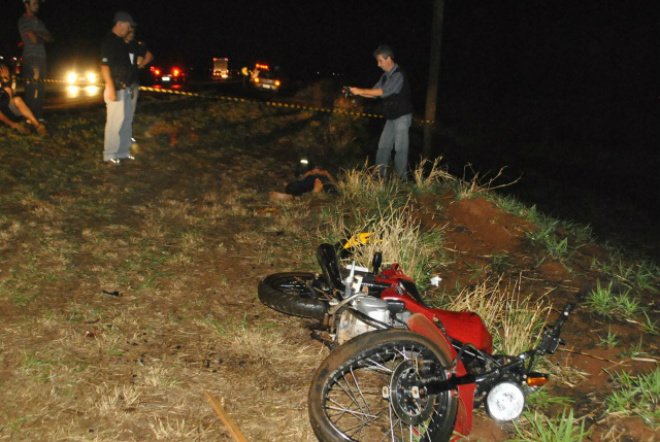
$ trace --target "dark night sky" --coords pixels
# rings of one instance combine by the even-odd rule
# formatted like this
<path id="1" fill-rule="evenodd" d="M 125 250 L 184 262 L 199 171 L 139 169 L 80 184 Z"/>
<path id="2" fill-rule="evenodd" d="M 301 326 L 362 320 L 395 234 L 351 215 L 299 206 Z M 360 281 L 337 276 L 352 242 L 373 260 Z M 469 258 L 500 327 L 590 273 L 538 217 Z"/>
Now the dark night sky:
<path id="1" fill-rule="evenodd" d="M 251 64 L 259 60 L 281 65 L 285 70 L 297 72 L 320 70 L 341 72 L 361 82 L 373 83 L 380 73 L 371 57 L 372 50 L 380 43 L 390 43 L 394 48 L 399 62 L 406 67 L 419 89 L 424 89 L 427 82 L 432 0 L 381 2 L 362 0 L 252 0 L 227 2 L 215 0 L 177 1 L 131 0 L 48 0 L 42 7 L 41 16 L 58 41 L 49 48 L 52 61 L 80 54 L 96 56 L 100 40 L 109 29 L 115 11 L 122 9 L 131 13 L 139 25 L 139 36 L 148 43 L 158 58 L 185 58 L 188 64 L 196 64 L 213 56 L 228 56 L 235 66 Z M 450 89 L 457 87 L 480 93 L 547 94 L 598 94 L 601 88 L 615 88 L 610 93 L 635 96 L 658 95 L 657 86 L 659 50 L 660 2 L 604 0 L 446 0 L 443 54 L 443 79 Z M 17 42 L 16 20 L 21 10 L 20 0 L 8 0 L 1 17 L 0 52 L 11 52 Z"/>

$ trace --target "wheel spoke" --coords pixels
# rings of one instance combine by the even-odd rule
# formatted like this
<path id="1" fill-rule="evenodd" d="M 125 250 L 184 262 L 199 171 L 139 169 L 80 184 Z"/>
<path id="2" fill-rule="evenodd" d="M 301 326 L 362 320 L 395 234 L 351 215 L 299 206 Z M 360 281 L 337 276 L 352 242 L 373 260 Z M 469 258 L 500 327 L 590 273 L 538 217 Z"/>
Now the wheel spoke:
<path id="1" fill-rule="evenodd" d="M 412 398 L 412 389 L 420 377 L 418 359 L 422 358 L 425 366 L 449 367 L 450 360 L 427 339 L 408 331 L 386 331 L 360 336 L 337 349 L 338 355 L 331 357 L 332 366 L 319 371 L 325 374 L 325 388 L 314 388 L 310 391 L 321 391 L 321 412 L 318 416 L 327 423 L 322 433 L 328 434 L 327 438 L 319 437 L 324 442 L 342 440 L 364 442 L 419 442 L 448 441 L 453 430 L 456 408 L 455 399 L 447 392 L 432 397 Z M 435 375 L 443 375 L 441 371 Z"/>

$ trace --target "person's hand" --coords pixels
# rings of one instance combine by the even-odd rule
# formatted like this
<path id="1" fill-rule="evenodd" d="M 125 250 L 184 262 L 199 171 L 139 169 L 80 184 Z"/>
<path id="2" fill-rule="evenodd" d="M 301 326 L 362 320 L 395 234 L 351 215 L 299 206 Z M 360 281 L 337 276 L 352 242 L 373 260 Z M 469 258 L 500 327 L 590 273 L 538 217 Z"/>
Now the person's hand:
<path id="1" fill-rule="evenodd" d="M 105 96 L 108 101 L 116 101 L 117 99 L 117 94 L 115 89 L 113 88 L 106 88 L 105 92 Z"/>
<path id="2" fill-rule="evenodd" d="M 29 128 L 19 123 L 13 123 L 12 126 L 14 129 L 20 132 L 25 135 L 29 134 L 30 132 Z"/>

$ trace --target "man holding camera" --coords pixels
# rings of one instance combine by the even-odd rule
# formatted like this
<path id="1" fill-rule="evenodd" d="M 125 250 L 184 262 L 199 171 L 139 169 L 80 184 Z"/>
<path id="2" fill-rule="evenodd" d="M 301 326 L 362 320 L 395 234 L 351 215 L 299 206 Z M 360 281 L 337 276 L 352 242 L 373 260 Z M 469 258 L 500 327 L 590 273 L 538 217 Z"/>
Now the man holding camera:
<path id="1" fill-rule="evenodd" d="M 393 148 L 395 152 L 394 166 L 397 176 L 402 180 L 407 180 L 407 169 L 409 142 L 409 131 L 412 121 L 412 113 L 411 88 L 406 74 L 394 60 L 393 50 L 388 45 L 380 45 L 373 54 L 377 61 L 378 65 L 384 72 L 380 80 L 370 89 L 352 87 L 348 88 L 352 94 L 369 98 L 379 98 L 383 100 L 386 122 L 380 137 L 376 159 L 376 166 L 382 177 L 386 177 L 386 170 Z"/>

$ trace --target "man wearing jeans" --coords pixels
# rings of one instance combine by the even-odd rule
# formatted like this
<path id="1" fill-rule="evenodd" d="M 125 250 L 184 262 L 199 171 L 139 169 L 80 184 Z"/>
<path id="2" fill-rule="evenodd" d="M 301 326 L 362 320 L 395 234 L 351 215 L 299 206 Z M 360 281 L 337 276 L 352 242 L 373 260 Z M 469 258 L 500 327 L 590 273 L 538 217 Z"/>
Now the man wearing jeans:
<path id="1" fill-rule="evenodd" d="M 132 78 L 132 63 L 128 47 L 124 40 L 135 24 L 131 16 L 125 12 L 117 12 L 114 19 L 114 25 L 103 41 L 101 52 L 102 59 L 101 66 L 101 72 L 105 85 L 104 96 L 107 112 L 104 141 L 104 161 L 110 163 L 117 164 L 122 160 L 134 158 L 130 155 L 133 117 L 131 88 Z"/>
<path id="2" fill-rule="evenodd" d="M 54 40 L 41 20 L 37 16 L 40 4 L 39 0 L 23 0 L 25 8 L 25 12 L 18 21 L 18 27 L 23 45 L 23 76 L 28 79 L 25 90 L 25 102 L 39 122 L 43 122 L 43 109 L 45 90 L 45 85 L 42 80 L 46 78 L 47 72 L 47 62 L 45 44 Z"/>
<path id="3" fill-rule="evenodd" d="M 380 45 L 373 54 L 377 61 L 378 65 L 384 72 L 380 80 L 370 89 L 365 89 L 354 87 L 349 88 L 352 94 L 370 98 L 383 98 L 384 112 L 387 120 L 381 135 L 376 156 L 376 166 L 382 177 L 386 176 L 386 170 L 393 148 L 395 152 L 395 158 L 394 163 L 397 176 L 402 180 L 406 181 L 409 143 L 409 131 L 412 121 L 412 112 L 411 89 L 407 76 L 403 70 L 395 63 L 392 49 L 386 45 Z"/>

